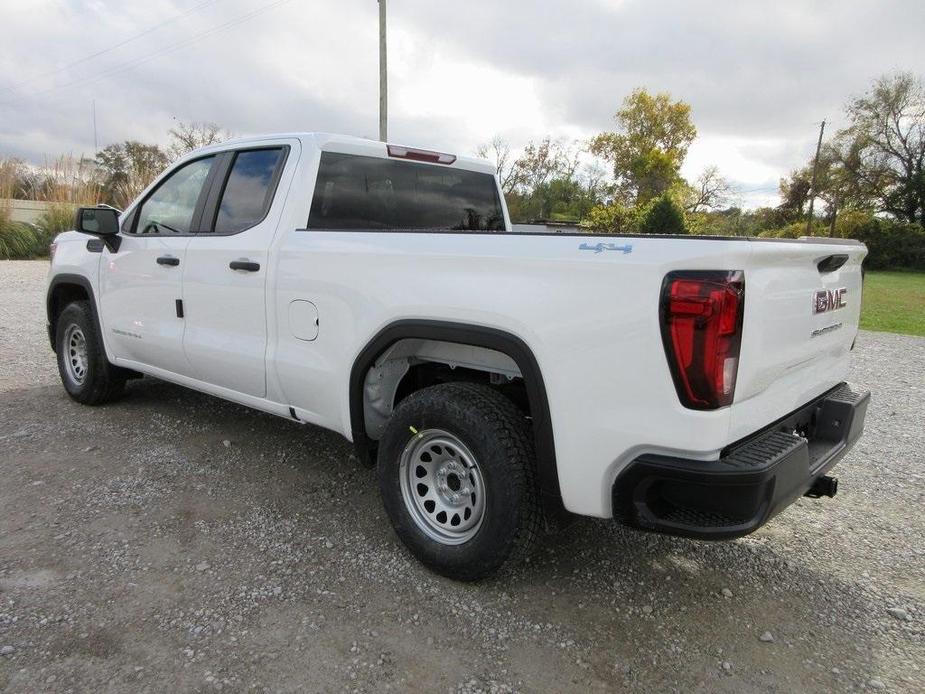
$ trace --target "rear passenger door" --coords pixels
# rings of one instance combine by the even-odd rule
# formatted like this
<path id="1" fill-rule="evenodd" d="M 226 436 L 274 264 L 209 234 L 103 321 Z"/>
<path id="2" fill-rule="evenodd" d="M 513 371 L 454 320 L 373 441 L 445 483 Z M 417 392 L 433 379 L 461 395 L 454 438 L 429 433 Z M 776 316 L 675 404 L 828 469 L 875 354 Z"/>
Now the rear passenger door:
<path id="1" fill-rule="evenodd" d="M 298 141 L 282 143 L 224 152 L 205 207 L 208 218 L 203 221 L 203 231 L 193 236 L 187 248 L 183 279 L 184 349 L 196 379 L 254 397 L 266 397 L 267 302 L 266 298 L 269 251 L 275 235 L 285 196 L 279 185 L 284 173 L 298 161 Z"/>

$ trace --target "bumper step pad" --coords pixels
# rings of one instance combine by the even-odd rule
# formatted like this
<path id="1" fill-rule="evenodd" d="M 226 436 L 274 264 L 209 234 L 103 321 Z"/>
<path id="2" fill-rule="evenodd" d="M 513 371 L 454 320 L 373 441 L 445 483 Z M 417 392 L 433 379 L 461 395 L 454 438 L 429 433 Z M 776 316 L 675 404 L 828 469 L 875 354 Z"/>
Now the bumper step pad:
<path id="1" fill-rule="evenodd" d="M 862 433 L 870 393 L 853 391 L 847 384 L 842 384 L 756 434 L 728 447 L 718 460 L 707 462 L 657 455 L 643 455 L 627 466 L 617 479 L 613 488 L 614 517 L 628 524 L 650 530 L 705 539 L 729 539 L 750 533 L 811 488 L 814 481 L 841 459 Z"/>

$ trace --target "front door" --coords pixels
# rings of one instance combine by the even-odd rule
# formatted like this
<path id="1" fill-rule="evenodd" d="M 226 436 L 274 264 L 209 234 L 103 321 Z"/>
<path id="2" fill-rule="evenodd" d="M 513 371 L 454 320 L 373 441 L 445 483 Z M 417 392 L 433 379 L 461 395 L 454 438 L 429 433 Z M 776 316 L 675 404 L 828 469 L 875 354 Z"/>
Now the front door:
<path id="1" fill-rule="evenodd" d="M 115 357 L 159 368 L 181 375 L 191 375 L 191 370 L 183 350 L 184 324 L 177 303 L 182 300 L 182 281 L 188 246 L 198 223 L 197 214 L 201 216 L 210 173 L 216 157 L 210 156 L 186 163 L 166 175 L 147 197 L 124 218 L 119 249 L 115 253 L 105 249 L 100 271 L 102 325 L 107 332 L 107 341 Z"/>
<path id="2" fill-rule="evenodd" d="M 193 237 L 188 247 L 184 274 L 185 352 L 197 379 L 247 395 L 266 398 L 266 357 L 267 339 L 266 282 L 270 247 L 276 231 L 284 196 L 274 203 L 274 197 L 287 162 L 291 171 L 297 160 L 298 141 L 230 152 L 225 154 L 206 206 L 210 220 L 203 220 L 203 231 Z"/>

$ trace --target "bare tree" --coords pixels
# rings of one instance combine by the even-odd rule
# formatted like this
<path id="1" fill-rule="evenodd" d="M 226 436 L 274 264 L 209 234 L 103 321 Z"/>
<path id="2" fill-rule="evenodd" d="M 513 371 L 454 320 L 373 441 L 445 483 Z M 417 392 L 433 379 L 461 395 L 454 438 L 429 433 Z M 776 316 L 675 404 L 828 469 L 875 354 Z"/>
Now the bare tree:
<path id="1" fill-rule="evenodd" d="M 577 179 L 579 170 L 581 166 L 581 156 L 588 151 L 588 144 L 580 140 L 576 140 L 569 144 L 558 143 L 560 162 L 560 167 L 557 174 L 571 181 Z"/>
<path id="2" fill-rule="evenodd" d="M 600 198 L 606 193 L 608 186 L 607 182 L 609 171 L 600 161 L 594 159 L 582 167 L 579 177 L 579 181 L 594 198 Z"/>
<path id="3" fill-rule="evenodd" d="M 538 143 L 530 142 L 525 146 L 521 154 L 511 165 L 510 189 L 530 192 L 551 179 L 564 173 L 572 161 L 560 142 L 547 137 Z"/>
<path id="4" fill-rule="evenodd" d="M 693 196 L 687 207 L 687 211 L 693 213 L 704 210 L 719 208 L 728 205 L 730 199 L 735 192 L 734 188 L 728 180 L 722 176 L 717 166 L 711 165 L 706 168 L 696 180 L 691 188 Z"/>
<path id="5" fill-rule="evenodd" d="M 846 109 L 850 126 L 837 134 L 836 141 L 843 154 L 841 163 L 853 180 L 854 187 L 868 198 L 874 208 L 909 222 L 925 222 L 925 84 L 912 73 L 898 73 L 877 79 L 870 91 L 850 102 Z"/>
<path id="6" fill-rule="evenodd" d="M 509 144 L 501 135 L 496 135 L 490 142 L 480 145 L 476 150 L 476 155 L 494 162 L 496 166 L 496 171 L 504 193 L 509 193 L 513 187 L 512 182 L 512 170 L 510 164 L 511 149 Z"/>
<path id="7" fill-rule="evenodd" d="M 171 138 L 170 151 L 173 156 L 177 158 L 195 149 L 222 142 L 233 136 L 231 132 L 212 122 L 185 122 L 177 120 L 177 126 L 168 131 Z"/>

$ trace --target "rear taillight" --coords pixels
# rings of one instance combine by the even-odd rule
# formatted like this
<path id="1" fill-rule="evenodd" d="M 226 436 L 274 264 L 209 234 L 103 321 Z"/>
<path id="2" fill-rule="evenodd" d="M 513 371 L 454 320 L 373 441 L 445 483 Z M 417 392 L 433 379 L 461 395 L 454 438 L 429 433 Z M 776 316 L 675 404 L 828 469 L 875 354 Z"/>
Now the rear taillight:
<path id="1" fill-rule="evenodd" d="M 685 407 L 703 410 L 714 409 L 729 405 L 733 401 L 741 340 L 744 305 L 744 274 L 740 271 L 680 271 L 667 274 L 663 283 L 660 307 L 661 330 L 665 351 L 679 399 Z"/>

